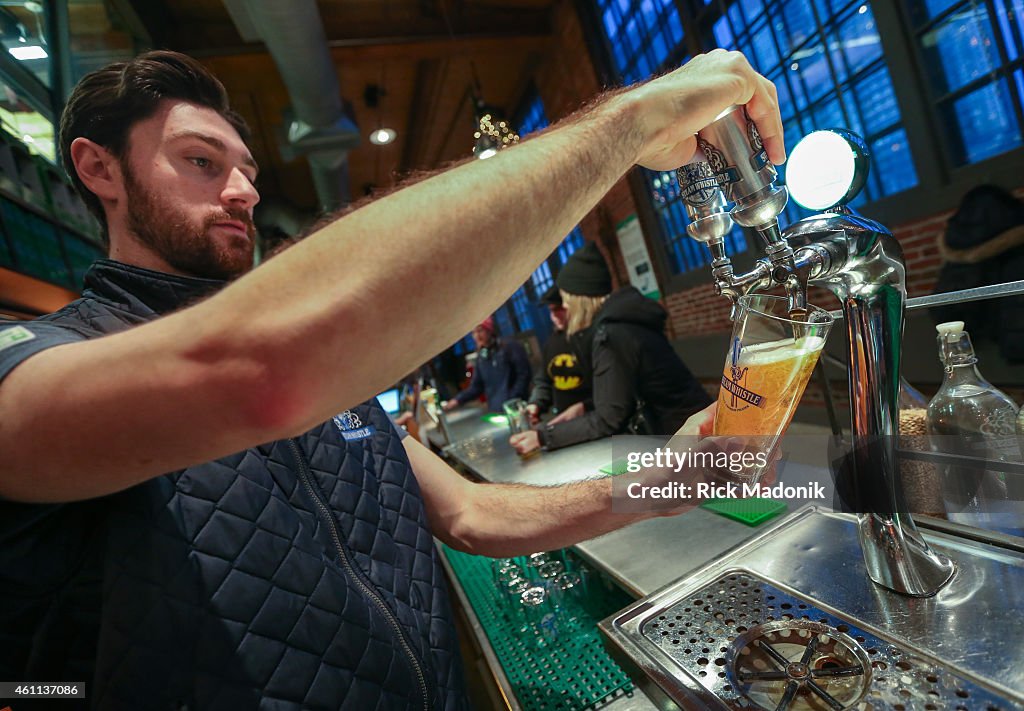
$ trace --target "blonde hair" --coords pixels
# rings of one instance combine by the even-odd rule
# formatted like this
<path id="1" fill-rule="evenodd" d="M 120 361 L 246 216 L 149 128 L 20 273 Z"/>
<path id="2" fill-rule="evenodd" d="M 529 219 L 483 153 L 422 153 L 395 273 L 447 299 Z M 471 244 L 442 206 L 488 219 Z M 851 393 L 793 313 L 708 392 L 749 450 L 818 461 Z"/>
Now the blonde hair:
<path id="1" fill-rule="evenodd" d="M 561 298 L 568 314 L 568 321 L 565 334 L 570 337 L 577 333 L 586 329 L 591 325 L 597 313 L 607 298 L 607 296 L 593 296 L 575 295 L 560 289 Z"/>

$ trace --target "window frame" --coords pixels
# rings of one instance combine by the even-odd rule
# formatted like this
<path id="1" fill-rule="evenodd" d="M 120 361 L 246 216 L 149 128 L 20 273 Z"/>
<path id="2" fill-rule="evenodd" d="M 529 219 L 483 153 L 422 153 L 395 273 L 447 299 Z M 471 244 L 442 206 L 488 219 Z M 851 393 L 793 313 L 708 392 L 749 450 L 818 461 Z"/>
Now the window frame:
<path id="1" fill-rule="evenodd" d="M 965 193 L 982 182 L 992 182 L 1014 189 L 1020 187 L 1021 167 L 1024 163 L 1024 146 L 966 165 L 954 166 L 928 83 L 922 53 L 916 44 L 915 33 L 905 0 L 896 3 L 882 2 L 872 3 L 883 51 L 892 79 L 897 103 L 900 109 L 919 180 L 918 186 L 865 205 L 862 213 L 890 227 L 936 215 L 947 210 L 955 209 Z"/>
<path id="2" fill-rule="evenodd" d="M 649 193 L 646 181 L 639 168 L 632 168 L 626 176 L 648 250 L 653 256 L 653 267 L 664 298 L 671 294 L 708 283 L 711 276 L 710 263 L 679 274 L 673 273 L 670 267 L 669 240 Z M 595 0 L 577 0 L 578 15 L 584 27 L 584 37 L 597 73 L 603 86 L 621 86 L 621 78 L 614 66 L 611 44 L 602 28 L 598 5 Z M 669 53 L 662 70 L 673 64 L 678 64 L 680 59 L 707 51 L 701 44 L 702 30 L 700 18 L 694 9 L 699 0 L 692 6 L 688 0 L 674 0 L 683 26 L 684 38 L 682 45 Z M 755 259 L 762 254 L 760 243 L 744 230 L 747 246 L 746 251 L 730 256 L 737 271 L 752 268 Z M 707 33 L 711 32 L 709 23 Z"/>
<path id="3" fill-rule="evenodd" d="M 966 165 L 953 165 L 923 66 L 923 59 L 905 0 L 871 2 L 871 9 L 876 22 L 884 61 L 892 80 L 895 98 L 918 179 L 916 186 L 865 204 L 857 211 L 891 228 L 933 216 L 956 208 L 965 192 L 982 182 L 991 182 L 1013 189 L 1021 187 L 1021 167 L 1024 163 L 1024 146 Z M 693 269 L 680 275 L 671 273 L 668 242 L 642 175 L 635 169 L 630 171 L 628 180 L 649 250 L 655 255 L 655 271 L 665 296 L 709 282 L 710 267 Z M 684 43 L 670 54 L 665 66 L 687 54 L 691 56 L 718 47 L 713 32 L 714 22 L 721 16 L 726 3 L 719 0 L 705 6 L 703 0 L 675 0 L 684 28 Z M 578 14 L 584 27 L 585 41 L 603 86 L 618 86 L 622 82 L 615 68 L 610 43 L 602 27 L 596 0 L 576 0 Z M 746 231 L 748 250 L 732 256 L 736 271 L 748 269 L 763 252 L 761 242 Z"/>

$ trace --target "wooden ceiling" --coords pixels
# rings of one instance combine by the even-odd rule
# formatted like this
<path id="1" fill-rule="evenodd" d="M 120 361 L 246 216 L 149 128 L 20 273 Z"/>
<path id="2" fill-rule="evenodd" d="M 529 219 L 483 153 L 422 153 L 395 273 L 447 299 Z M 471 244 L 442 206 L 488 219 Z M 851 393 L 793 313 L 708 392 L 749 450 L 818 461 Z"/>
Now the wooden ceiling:
<path id="1" fill-rule="evenodd" d="M 475 69 L 486 102 L 511 114 L 526 94 L 533 72 L 551 41 L 551 12 L 556 0 L 318 0 L 318 6 L 344 98 L 362 135 L 362 143 L 349 153 L 350 184 L 353 200 L 373 190 L 386 188 L 411 171 L 429 170 L 471 154 L 475 124 L 470 92 Z M 286 160 L 281 151 L 290 97 L 264 44 L 244 42 L 224 4 L 218 0 L 136 0 L 130 4 L 157 47 L 179 50 L 204 61 L 228 88 L 234 106 L 247 119 L 253 131 L 252 151 L 261 167 L 260 189 L 265 201 L 284 201 L 289 207 L 308 213 L 317 210 L 317 201 L 306 159 Z M 366 137 L 378 127 L 394 128 L 399 136 L 388 146 L 371 145 Z M 376 107 L 367 102 L 368 87 L 381 87 Z"/>

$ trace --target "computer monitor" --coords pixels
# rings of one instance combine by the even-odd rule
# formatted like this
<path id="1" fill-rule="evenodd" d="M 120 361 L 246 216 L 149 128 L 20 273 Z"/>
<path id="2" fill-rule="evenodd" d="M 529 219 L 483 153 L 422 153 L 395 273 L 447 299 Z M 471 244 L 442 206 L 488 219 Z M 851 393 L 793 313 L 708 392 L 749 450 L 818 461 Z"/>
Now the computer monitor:
<path id="1" fill-rule="evenodd" d="M 377 396 L 378 401 L 383 408 L 387 413 L 392 415 L 397 414 L 400 410 L 400 391 L 397 387 L 383 392 Z"/>

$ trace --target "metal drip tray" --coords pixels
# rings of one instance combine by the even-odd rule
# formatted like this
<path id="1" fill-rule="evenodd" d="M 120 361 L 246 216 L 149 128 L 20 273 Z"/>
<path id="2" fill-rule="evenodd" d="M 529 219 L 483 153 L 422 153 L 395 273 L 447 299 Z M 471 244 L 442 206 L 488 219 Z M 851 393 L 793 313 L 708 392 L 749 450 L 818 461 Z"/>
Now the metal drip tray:
<path id="1" fill-rule="evenodd" d="M 731 571 L 712 584 L 701 589 L 641 624 L 641 634 L 731 708 L 756 709 L 832 709 L 920 707 L 927 709 L 1010 709 L 1003 699 L 953 671 L 880 638 L 744 572 Z M 869 705 L 857 706 L 863 699 Z"/>
<path id="2" fill-rule="evenodd" d="M 1018 679 L 1000 672 L 1020 668 L 1024 653 L 1020 632 L 1020 612 L 1024 598 L 1024 558 L 999 554 L 981 561 L 964 557 L 964 546 L 950 551 L 960 565 L 960 575 L 974 575 L 975 581 L 961 580 L 933 599 L 905 598 L 858 581 L 864 570 L 855 538 L 856 559 L 836 557 L 828 544 L 823 546 L 828 569 L 782 563 L 781 553 L 807 534 L 843 533 L 849 520 L 807 509 L 712 565 L 658 591 L 599 625 L 611 650 L 653 696 L 688 709 L 722 709 L 904 711 L 1013 711 L 1024 708 Z M 1017 588 L 992 590 L 991 598 L 979 593 L 978 584 L 1017 583 Z M 805 559 L 816 562 L 817 545 L 795 544 Z M 789 571 L 788 580 L 768 579 L 758 568 Z M 998 633 L 999 640 L 966 638 L 973 628 L 975 635 Z M 850 598 L 859 591 L 866 599 Z M 814 541 L 842 540 L 812 537 Z M 915 625 L 907 615 L 920 617 Z"/>

